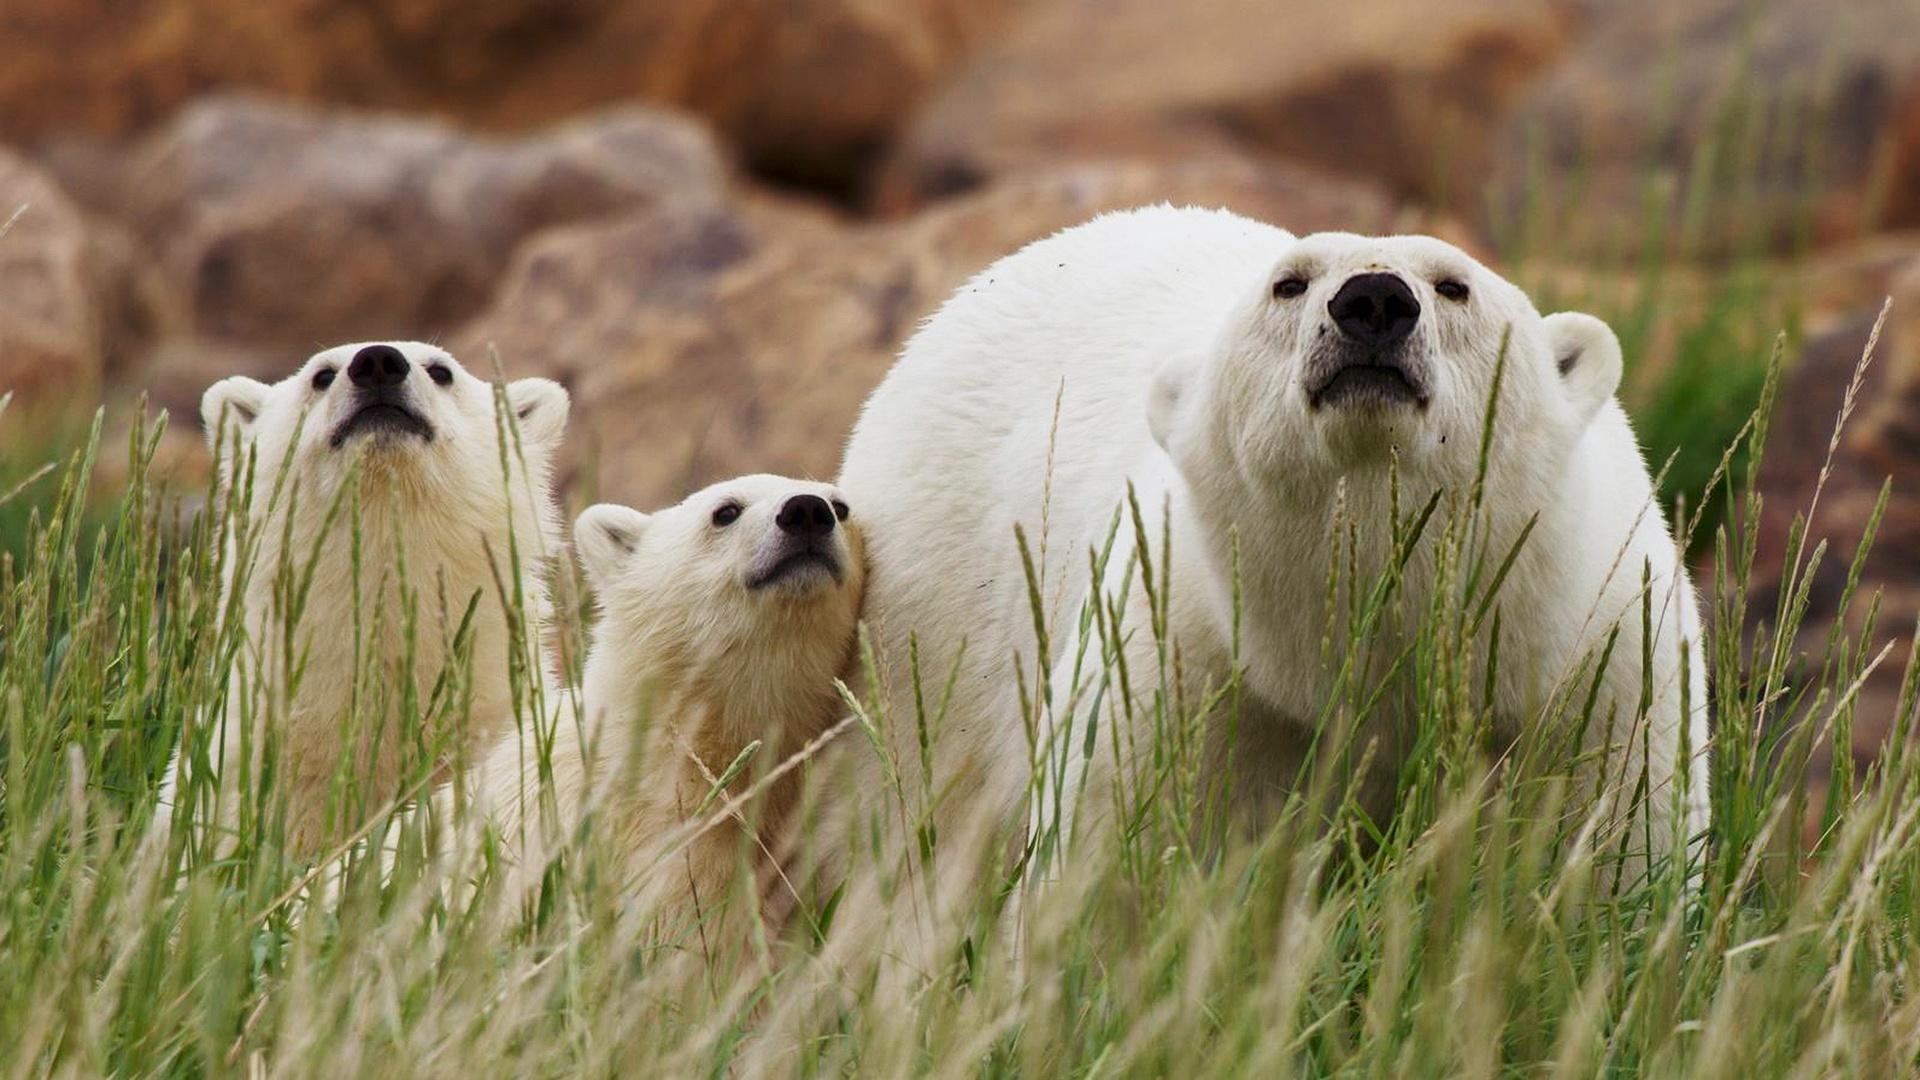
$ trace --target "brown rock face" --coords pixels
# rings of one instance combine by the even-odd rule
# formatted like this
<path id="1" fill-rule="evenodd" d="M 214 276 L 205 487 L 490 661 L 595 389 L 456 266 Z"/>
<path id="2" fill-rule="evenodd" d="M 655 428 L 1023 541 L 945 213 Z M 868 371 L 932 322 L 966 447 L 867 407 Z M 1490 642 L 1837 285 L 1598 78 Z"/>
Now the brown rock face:
<path id="1" fill-rule="evenodd" d="M 516 258 L 495 306 L 451 342 L 458 355 L 482 358 L 493 345 L 509 371 L 543 371 L 568 382 L 577 405 L 573 444 L 600 481 L 586 490 L 643 506 L 661 505 L 710 480 L 751 470 L 831 477 L 857 411 L 918 322 L 971 274 L 1018 247 L 1101 212 L 1159 200 L 1226 207 L 1302 230 L 1337 227 L 1380 230 L 1394 223 L 1390 203 L 1375 191 L 1295 171 L 1215 162 L 1206 165 L 1090 167 L 1032 175 L 941 206 L 907 222 L 845 227 L 790 210 L 762 207 L 665 208 L 610 227 L 553 230 L 528 244 Z"/>
<path id="2" fill-rule="evenodd" d="M 8 151 L 0 150 L 0 392 L 15 392 L 18 405 L 46 401 L 89 403 L 98 397 L 113 316 L 112 297 L 117 260 L 74 205 L 48 177 Z"/>
<path id="3" fill-rule="evenodd" d="M 429 337 L 446 332 L 481 307 L 518 239 L 543 227 L 643 209 L 673 200 L 716 198 L 727 177 L 721 157 L 702 131 L 684 120 L 643 109 L 603 114 L 523 140 L 501 141 L 466 137 L 436 123 L 309 111 L 236 99 L 220 99 L 191 108 L 137 153 L 125 192 L 136 229 L 162 266 L 177 301 L 183 331 L 198 338 L 304 352 L 321 343 L 380 337 Z"/>
<path id="4" fill-rule="evenodd" d="M 1175 4 L 1151 0 L 1050 0 L 1031 9 L 999 43 L 985 51 L 913 121 L 880 186 L 883 205 L 898 209 L 1036 161 L 1123 156 L 1168 160 L 1229 146 L 1316 164 L 1429 198 L 1454 195 L 1482 173 L 1490 137 L 1500 130 L 1507 105 L 1563 46 L 1563 19 L 1548 5 L 1520 0 L 1470 0 L 1441 4 L 1412 0 L 1359 4 L 1315 0 L 1278 4 L 1263 0 L 1212 0 Z"/>
<path id="5" fill-rule="evenodd" d="M 1014 0 L 784 0 L 780 4 L 711 0 L 237 0 L 8 0 L 0 24 L 0 139 L 22 139 L 70 129 L 122 135 L 158 122 L 191 98 L 216 88 L 254 89 L 299 99 L 431 111 L 488 127 L 541 125 L 585 109 L 636 99 L 683 106 L 706 117 L 737 140 L 748 157 L 777 170 L 841 177 L 892 131 L 917 98 Z"/>
<path id="6" fill-rule="evenodd" d="M 1806 657 L 1821 658 L 1836 622 L 1858 642 L 1870 596 L 1881 594 L 1881 609 L 1872 652 L 1892 640 L 1893 651 L 1859 693 L 1852 753 L 1862 767 L 1876 755 L 1894 717 L 1911 632 L 1920 616 L 1920 412 L 1920 248 L 1910 247 L 1906 271 L 1892 280 L 1893 307 L 1858 394 L 1856 408 L 1833 453 L 1831 469 L 1809 527 L 1810 544 L 1825 539 L 1829 549 L 1812 578 L 1807 616 L 1794 646 Z M 1793 520 L 1811 506 L 1843 399 L 1861 358 L 1875 318 L 1875 308 L 1862 308 L 1855 317 L 1811 338 L 1783 385 L 1761 481 L 1760 562 L 1753 587 L 1754 616 L 1771 621 L 1783 574 L 1779 564 Z M 1893 486 L 1854 600 L 1844 619 L 1838 609 L 1850 567 L 1883 486 Z"/>
<path id="7" fill-rule="evenodd" d="M 1755 240 L 1782 243 L 1812 228 L 1817 238 L 1851 236 L 1887 217 L 1920 212 L 1920 157 L 1896 146 L 1902 116 L 1920 117 L 1920 9 L 1910 0 L 1855 0 L 1840 5 L 1817 0 L 1613 0 L 1587 3 L 1578 45 L 1518 108 L 1503 150 L 1497 186 L 1509 211 L 1538 194 L 1539 174 L 1559 179 L 1564 212 L 1550 227 L 1586 245 L 1637 239 L 1647 231 L 1650 207 L 1671 217 L 1663 232 L 1712 252 Z"/>
<path id="8" fill-rule="evenodd" d="M 1885 153 L 1885 183 L 1887 195 L 1881 218 L 1882 224 L 1909 228 L 1920 227 L 1920 69 L 1910 74 L 1900 94 L 1894 121 L 1890 128 Z"/>

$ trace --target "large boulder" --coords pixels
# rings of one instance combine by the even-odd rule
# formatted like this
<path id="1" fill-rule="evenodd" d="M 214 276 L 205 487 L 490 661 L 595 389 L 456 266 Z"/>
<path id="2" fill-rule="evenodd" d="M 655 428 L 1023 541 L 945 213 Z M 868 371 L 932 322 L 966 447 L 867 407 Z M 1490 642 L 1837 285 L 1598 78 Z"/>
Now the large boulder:
<path id="1" fill-rule="evenodd" d="M 518 240 L 547 226 L 717 198 L 727 182 L 723 158 L 699 125 L 673 115 L 638 108 L 598 115 L 525 138 L 505 141 L 467 136 L 439 123 L 304 109 L 230 97 L 196 105 L 146 143 L 127 170 L 123 197 L 130 218 L 173 288 L 178 331 L 197 340 L 255 346 L 259 359 L 242 369 L 268 374 L 318 343 L 375 337 L 432 337 L 451 330 L 482 306 Z"/>
<path id="2" fill-rule="evenodd" d="M 105 134 L 128 134 L 159 122 L 200 93 L 222 88 L 252 89 L 304 100 L 435 112 L 484 127 L 535 127 L 586 109 L 637 99 L 686 107 L 736 138 L 747 157 L 772 169 L 843 180 L 896 126 L 921 95 L 1015 0 L 785 0 L 779 4 L 712 0 L 195 0 L 8 0 L 0 21 L 0 137 L 23 138 L 76 129 Z"/>
<path id="3" fill-rule="evenodd" d="M 1101 212 L 1158 201 L 1226 206 L 1301 230 L 1337 227 L 1378 230 L 1397 224 L 1391 202 L 1377 191 L 1298 170 L 1216 162 L 1185 165 L 1088 166 L 1025 176 L 899 222 L 843 226 L 803 212 L 749 203 L 690 213 L 668 208 L 620 224 L 554 230 L 529 242 L 516 257 L 494 307 L 451 341 L 457 354 L 482 358 L 495 348 L 508 371 L 549 373 L 569 384 L 576 402 L 575 439 L 598 476 L 583 485 L 594 493 L 647 506 L 667 502 L 713 479 L 750 470 L 830 477 L 856 412 L 918 322 L 967 278 L 1003 254 Z"/>
<path id="4" fill-rule="evenodd" d="M 117 299 L 126 260 L 48 176 L 10 151 L 0 150 L 0 392 L 14 392 L 17 405 L 89 405 L 98 398 L 108 353 L 118 321 Z"/>
<path id="5" fill-rule="evenodd" d="M 1570 245 L 1592 249 L 1654 235 L 1710 253 L 1758 244 L 1845 238 L 1890 218 L 1920 224 L 1920 8 L 1910 0 L 1689 0 L 1588 0 L 1578 45 L 1517 107 L 1504 143 L 1495 185 L 1503 218 L 1534 221 Z"/>
<path id="6" fill-rule="evenodd" d="M 1852 754 L 1862 768 L 1877 755 L 1897 713 L 1905 661 L 1920 609 L 1920 403 L 1920 245 L 1909 239 L 1903 266 L 1882 249 L 1845 267 L 1851 281 L 1863 290 L 1852 316 L 1823 319 L 1824 328 L 1809 337 L 1781 389 L 1759 485 L 1763 503 L 1755 579 L 1749 584 L 1752 620 L 1771 622 L 1781 589 L 1790 581 L 1782 560 L 1794 522 L 1812 508 L 1808 546 L 1824 540 L 1828 550 L 1807 585 L 1807 613 L 1793 647 L 1806 663 L 1819 664 L 1835 631 L 1848 635 L 1859 649 L 1869 599 L 1878 593 L 1879 615 L 1869 656 L 1891 642 L 1892 652 L 1857 693 Z M 1850 609 L 1840 610 L 1853 557 L 1866 534 L 1884 484 L 1892 488 Z M 1894 301 L 1870 363 L 1853 386 L 1884 294 Z M 1835 442 L 1836 426 L 1850 393 L 1855 408 Z M 1819 747 L 1820 767 L 1829 750 Z"/>
<path id="7" fill-rule="evenodd" d="M 1199 0 L 1178 5 L 1151 0 L 1045 0 L 1028 9 L 1002 40 L 983 50 L 911 123 L 880 184 L 880 205 L 895 210 L 1037 163 L 1087 156 L 1175 160 L 1228 148 L 1294 159 L 1384 183 L 1398 193 L 1440 200 L 1470 188 L 1484 170 L 1491 138 L 1502 130 L 1507 106 L 1563 47 L 1568 27 L 1557 7 L 1527 0 L 1394 0 L 1363 5 L 1325 0 Z"/>

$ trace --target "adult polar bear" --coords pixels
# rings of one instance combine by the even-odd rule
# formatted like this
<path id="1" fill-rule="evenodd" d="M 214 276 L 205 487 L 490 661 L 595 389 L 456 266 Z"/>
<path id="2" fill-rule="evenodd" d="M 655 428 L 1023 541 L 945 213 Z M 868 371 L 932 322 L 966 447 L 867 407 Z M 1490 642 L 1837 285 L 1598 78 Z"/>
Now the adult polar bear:
<path id="1" fill-rule="evenodd" d="M 1652 492 L 1646 467 L 1615 393 L 1621 350 L 1607 326 L 1586 314 L 1539 315 L 1522 292 L 1454 247 L 1430 237 L 1295 236 L 1231 213 L 1160 206 L 1102 217 L 1034 244 L 984 270 L 928 321 L 868 403 L 850 441 L 840 486 L 867 514 L 871 564 L 867 609 L 894 717 L 911 712 L 913 644 L 924 685 L 938 687 L 956 670 L 929 790 L 946 792 L 941 826 L 977 813 L 1007 825 L 1022 820 L 1037 729 L 1065 776 L 1063 799 L 1036 798 L 1036 825 L 1055 804 L 1071 826 L 1084 767 L 1094 791 L 1116 771 L 1106 741 L 1151 740 L 1151 732 L 1116 732 L 1117 702 L 1088 687 L 1100 650 L 1081 658 L 1078 628 L 1093 585 L 1088 552 L 1104 545 L 1132 486 L 1152 549 L 1170 538 L 1168 635 L 1178 646 L 1188 690 L 1225 684 L 1231 668 L 1233 548 L 1237 536 L 1243 678 L 1234 786 L 1242 804 L 1263 804 L 1290 784 L 1338 677 L 1323 656 L 1331 543 L 1353 544 L 1363 581 L 1390 560 L 1394 475 L 1402 510 L 1438 490 L 1464 496 L 1476 479 L 1489 397 L 1499 388 L 1484 507 L 1495 562 L 1538 514 L 1502 588 L 1496 714 L 1510 736 L 1540 717 L 1555 691 L 1605 653 L 1593 728 L 1614 775 L 1647 776 L 1655 807 L 1686 793 L 1679 821 L 1690 836 L 1705 824 L 1706 699 L 1695 596 Z M 1126 595 L 1123 636 L 1136 698 L 1160 689 L 1145 590 L 1127 581 L 1136 530 L 1122 521 L 1100 596 Z M 1016 662 L 1034 685 L 1037 636 L 1015 525 L 1024 528 L 1043 588 L 1052 699 L 1034 724 L 1022 716 Z M 1436 537 L 1427 535 L 1406 567 L 1404 609 L 1419 612 L 1434 586 Z M 1100 753 L 1056 745 L 1073 707 L 1084 730 L 1089 701 L 1103 701 Z M 914 724 L 895 721 L 892 754 L 901 769 L 915 768 Z M 1655 851 L 1673 842 L 1671 813 L 1648 823 Z M 1374 721 L 1389 748 L 1408 717 Z M 1109 800 L 1080 795 L 1081 819 Z M 1336 507 L 1354 531 L 1335 532 Z M 1651 691 L 1643 706 L 1643 654 Z"/>

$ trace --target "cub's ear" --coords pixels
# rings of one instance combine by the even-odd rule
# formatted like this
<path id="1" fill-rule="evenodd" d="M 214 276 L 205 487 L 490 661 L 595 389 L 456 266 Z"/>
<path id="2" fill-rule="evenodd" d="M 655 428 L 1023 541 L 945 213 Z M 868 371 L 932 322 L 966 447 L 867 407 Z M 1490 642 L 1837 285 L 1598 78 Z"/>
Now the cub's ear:
<path id="1" fill-rule="evenodd" d="M 1615 333 L 1600 319 L 1582 313 L 1564 312 L 1547 316 L 1543 322 L 1552 357 L 1568 397 L 1583 425 L 1591 420 L 1604 404 L 1613 398 L 1622 377 L 1622 351 Z"/>
<path id="2" fill-rule="evenodd" d="M 1193 377 L 1191 368 L 1185 365 L 1171 363 L 1162 366 L 1154 375 L 1151 383 L 1147 405 L 1147 418 L 1150 432 L 1155 442 L 1171 453 L 1170 440 L 1184 400 L 1187 396 Z"/>
<path id="3" fill-rule="evenodd" d="M 596 592 L 602 592 L 615 573 L 636 553 L 648 522 L 648 516 L 629 507 L 613 504 L 598 504 L 588 508 L 576 520 L 574 527 L 574 545 L 577 558 L 590 584 Z"/>
<path id="4" fill-rule="evenodd" d="M 546 452 L 557 448 L 564 433 L 570 407 L 570 399 L 566 390 L 558 383 L 544 378 L 525 378 L 509 384 L 506 389 L 507 403 L 513 412 L 514 422 L 524 444 Z"/>
<path id="5" fill-rule="evenodd" d="M 202 423 L 216 457 L 230 449 L 222 445 L 228 429 L 238 429 L 243 443 L 251 439 L 253 426 L 264 407 L 270 390 L 270 386 L 245 376 L 233 376 L 215 383 L 204 393 L 200 407 Z"/>

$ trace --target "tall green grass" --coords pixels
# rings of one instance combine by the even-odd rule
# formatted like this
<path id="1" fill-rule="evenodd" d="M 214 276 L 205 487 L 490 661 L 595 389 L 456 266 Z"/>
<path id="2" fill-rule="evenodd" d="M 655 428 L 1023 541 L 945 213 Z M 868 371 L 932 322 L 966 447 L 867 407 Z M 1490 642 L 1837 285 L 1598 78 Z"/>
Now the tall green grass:
<path id="1" fill-rule="evenodd" d="M 337 1074 L 950 1075 L 1902 1074 L 1920 1061 L 1920 1010 L 1908 988 L 1920 870 L 1920 765 L 1910 750 L 1920 665 L 1881 649 L 1869 594 L 1849 593 L 1869 629 L 1808 660 L 1794 654 L 1814 562 L 1842 557 L 1799 529 L 1786 553 L 1757 551 L 1753 484 L 1775 381 L 1765 381 L 1759 411 L 1726 448 L 1709 496 L 1723 504 L 1707 604 L 1714 694 L 1713 826 L 1641 876 L 1613 873 L 1618 841 L 1585 812 L 1571 757 L 1549 740 L 1494 747 L 1470 629 L 1496 614 L 1503 547 L 1476 541 L 1472 516 L 1422 502 L 1381 523 L 1404 551 L 1452 561 L 1453 601 L 1408 606 L 1395 577 L 1329 566 L 1331 607 L 1362 629 L 1394 610 L 1417 630 L 1403 658 L 1377 666 L 1362 631 L 1331 636 L 1327 662 L 1353 673 L 1294 797 L 1259 831 L 1220 828 L 1220 791 L 1195 748 L 1206 722 L 1234 708 L 1232 681 L 1200 700 L 1151 699 L 1153 737 L 1112 806 L 1124 825 L 1059 851 L 1046 887 L 1026 889 L 1023 853 L 931 828 L 939 792 L 905 782 L 850 793 L 840 763 L 918 741 L 884 738 L 895 724 L 928 731 L 925 754 L 938 753 L 945 670 L 931 670 L 905 699 L 860 702 L 854 729 L 806 762 L 811 836 L 851 869 L 840 886 L 802 887 L 791 917 L 736 932 L 750 890 L 706 899 L 700 924 L 670 924 L 633 910 L 616 859 L 590 820 L 532 897 L 505 895 L 485 843 L 471 860 L 440 859 L 438 815 L 372 816 L 361 848 L 398 854 L 358 860 L 333 883 L 276 847 L 272 812 L 258 816 L 254 842 L 223 852 L 188 811 L 170 836 L 147 827 L 173 740 L 221 702 L 238 632 L 219 594 L 222 514 L 185 515 L 146 479 L 157 433 L 139 425 L 121 449 L 92 438 L 68 460 L 21 553 L 0 563 L 0 1058 L 9 1074 Z M 1868 776 L 1831 776 L 1827 806 L 1804 807 L 1813 739 L 1850 729 L 1853 691 L 1873 665 L 1905 665 L 1906 683 L 1887 752 Z M 1345 736 L 1392 682 L 1415 717 L 1389 817 L 1370 816 L 1348 783 L 1369 750 Z M 132 479 L 104 527 L 85 526 L 96 458 L 124 452 Z M 1763 556 L 1793 566 L 1776 611 L 1750 618 L 1743 581 Z M 1094 650 L 1086 670 L 1117 681 L 1114 656 Z"/>

